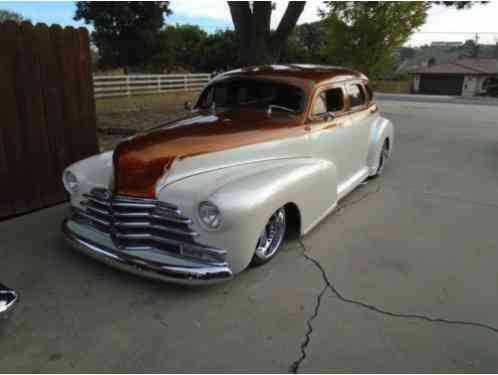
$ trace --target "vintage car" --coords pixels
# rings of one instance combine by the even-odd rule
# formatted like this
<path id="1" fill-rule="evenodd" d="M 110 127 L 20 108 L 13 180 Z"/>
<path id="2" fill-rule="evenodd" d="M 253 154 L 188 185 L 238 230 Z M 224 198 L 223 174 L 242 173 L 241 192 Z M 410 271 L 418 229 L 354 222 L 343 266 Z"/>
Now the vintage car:
<path id="1" fill-rule="evenodd" d="M 393 124 L 380 115 L 366 76 L 356 71 L 338 67 L 301 65 L 274 65 L 239 69 L 219 75 L 206 86 L 189 116 L 163 125 L 120 143 L 114 151 L 95 156 L 71 165 L 63 174 L 63 181 L 71 199 L 71 216 L 62 224 L 65 236 L 73 246 L 86 254 L 115 267 L 151 278 L 188 284 L 202 284 L 226 280 L 249 266 L 263 264 L 275 256 L 286 234 L 305 235 L 337 206 L 338 201 L 369 177 L 380 174 L 393 148 Z"/>

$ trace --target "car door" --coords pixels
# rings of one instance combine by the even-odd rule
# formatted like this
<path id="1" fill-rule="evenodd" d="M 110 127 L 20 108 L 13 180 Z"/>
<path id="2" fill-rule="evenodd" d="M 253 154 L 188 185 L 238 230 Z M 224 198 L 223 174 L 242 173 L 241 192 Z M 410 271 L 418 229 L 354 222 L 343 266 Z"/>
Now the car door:
<path id="1" fill-rule="evenodd" d="M 358 172 L 367 167 L 367 162 L 368 150 L 370 142 L 371 128 L 374 119 L 377 114 L 377 107 L 370 101 L 371 95 L 365 88 L 364 84 L 360 80 L 346 83 L 346 91 L 348 95 L 349 103 L 349 114 L 352 124 L 352 142 L 351 155 L 354 171 Z"/>
<path id="2" fill-rule="evenodd" d="M 353 166 L 350 155 L 351 154 L 352 134 L 351 120 L 346 110 L 346 103 L 343 85 L 336 84 L 319 88 L 314 95 L 308 121 L 309 121 L 312 156 L 328 160 L 334 163 L 337 169 L 338 179 L 338 185 L 340 185 L 350 178 L 353 172 Z"/>

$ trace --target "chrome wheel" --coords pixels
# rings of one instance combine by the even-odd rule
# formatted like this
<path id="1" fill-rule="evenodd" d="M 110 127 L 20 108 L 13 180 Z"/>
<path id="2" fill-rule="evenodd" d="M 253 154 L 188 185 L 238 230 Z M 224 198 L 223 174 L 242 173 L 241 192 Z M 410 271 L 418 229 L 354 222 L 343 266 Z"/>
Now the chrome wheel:
<path id="1" fill-rule="evenodd" d="M 381 175 L 383 172 L 385 165 L 386 162 L 389 157 L 389 150 L 387 142 L 384 142 L 384 144 L 380 154 L 379 164 L 377 172 L 377 175 Z"/>
<path id="2" fill-rule="evenodd" d="M 271 216 L 259 238 L 257 244 L 253 261 L 253 263 L 260 264 L 264 263 L 273 257 L 281 246 L 285 235 L 286 229 L 285 210 L 281 207 Z"/>

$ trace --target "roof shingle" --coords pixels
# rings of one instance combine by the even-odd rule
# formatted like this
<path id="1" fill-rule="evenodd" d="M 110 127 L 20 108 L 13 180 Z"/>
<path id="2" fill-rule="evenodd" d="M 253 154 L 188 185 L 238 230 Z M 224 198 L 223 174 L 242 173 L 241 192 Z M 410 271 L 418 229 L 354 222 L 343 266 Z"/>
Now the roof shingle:
<path id="1" fill-rule="evenodd" d="M 440 64 L 419 68 L 410 72 L 413 74 L 487 74 L 498 75 L 498 59 L 486 59 L 464 58 L 445 64 Z"/>

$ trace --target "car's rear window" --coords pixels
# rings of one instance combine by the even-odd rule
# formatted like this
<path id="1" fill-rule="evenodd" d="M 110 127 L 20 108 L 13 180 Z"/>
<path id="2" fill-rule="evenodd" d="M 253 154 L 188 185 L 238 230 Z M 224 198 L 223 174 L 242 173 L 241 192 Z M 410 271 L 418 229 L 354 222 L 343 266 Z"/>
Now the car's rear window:
<path id="1" fill-rule="evenodd" d="M 288 109 L 292 112 L 299 113 L 303 111 L 305 99 L 303 90 L 297 87 L 283 83 L 266 80 L 246 79 L 232 79 L 215 83 L 206 88 L 199 99 L 196 107 L 204 109 L 213 107 L 230 109 L 231 108 L 250 107 L 266 109 L 271 105 L 283 107 Z"/>

